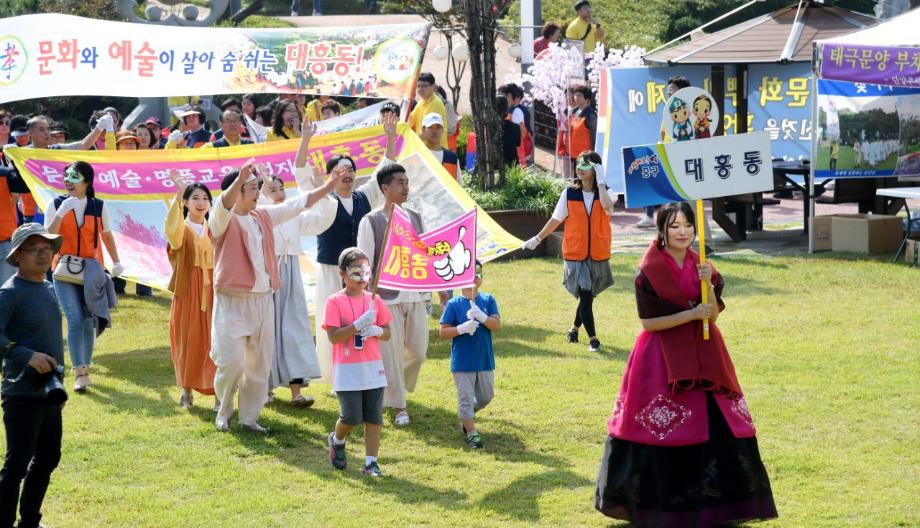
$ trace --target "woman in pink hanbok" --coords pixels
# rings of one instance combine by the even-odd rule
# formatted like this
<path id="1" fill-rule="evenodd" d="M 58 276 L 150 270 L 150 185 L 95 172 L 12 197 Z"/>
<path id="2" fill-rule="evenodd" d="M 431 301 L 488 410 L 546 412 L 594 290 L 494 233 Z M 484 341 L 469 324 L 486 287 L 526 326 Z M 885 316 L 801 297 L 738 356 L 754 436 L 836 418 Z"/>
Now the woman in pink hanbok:
<path id="1" fill-rule="evenodd" d="M 705 527 L 729 523 L 777 517 L 769 479 L 760 457 L 753 422 L 716 321 L 724 306 L 721 297 L 724 281 L 709 262 L 700 263 L 699 256 L 690 247 L 696 235 L 693 210 L 686 202 L 660 207 L 657 219 L 658 236 L 644 254 L 635 282 L 638 313 L 644 327 L 629 358 L 608 426 L 608 435 L 597 481 L 595 507 L 607 516 L 630 521 L 637 526 L 664 527 Z M 701 282 L 705 278 L 710 279 L 709 303 L 701 304 Z M 704 341 L 702 319 L 709 319 L 710 338 Z"/>

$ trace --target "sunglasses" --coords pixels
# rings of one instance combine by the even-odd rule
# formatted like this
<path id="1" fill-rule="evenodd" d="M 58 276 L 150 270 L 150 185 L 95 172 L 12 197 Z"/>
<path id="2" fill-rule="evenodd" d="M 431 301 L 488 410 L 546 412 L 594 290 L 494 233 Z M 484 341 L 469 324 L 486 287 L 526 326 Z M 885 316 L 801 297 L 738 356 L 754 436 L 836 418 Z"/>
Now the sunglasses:
<path id="1" fill-rule="evenodd" d="M 577 165 L 577 169 L 585 171 L 591 170 L 594 169 L 593 164 L 585 163 L 578 163 Z"/>

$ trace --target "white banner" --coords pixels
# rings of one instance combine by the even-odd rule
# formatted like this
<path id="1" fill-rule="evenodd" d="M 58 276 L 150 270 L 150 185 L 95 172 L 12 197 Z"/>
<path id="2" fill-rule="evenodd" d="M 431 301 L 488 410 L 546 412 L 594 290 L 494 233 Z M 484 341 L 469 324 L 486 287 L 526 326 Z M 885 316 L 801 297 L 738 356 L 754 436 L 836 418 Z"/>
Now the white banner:
<path id="1" fill-rule="evenodd" d="M 106 21 L 54 14 L 42 14 L 0 19 L 0 102 L 52 96 L 101 95 L 143 97 L 162 97 L 192 94 L 263 93 L 299 93 L 403 99 L 411 96 L 428 38 L 430 23 L 281 29 L 175 27 Z"/>
<path id="2" fill-rule="evenodd" d="M 773 189 L 771 144 L 768 132 L 761 132 L 715 137 L 704 139 L 628 147 L 623 147 L 627 207 L 637 207 L 766 191 Z"/>

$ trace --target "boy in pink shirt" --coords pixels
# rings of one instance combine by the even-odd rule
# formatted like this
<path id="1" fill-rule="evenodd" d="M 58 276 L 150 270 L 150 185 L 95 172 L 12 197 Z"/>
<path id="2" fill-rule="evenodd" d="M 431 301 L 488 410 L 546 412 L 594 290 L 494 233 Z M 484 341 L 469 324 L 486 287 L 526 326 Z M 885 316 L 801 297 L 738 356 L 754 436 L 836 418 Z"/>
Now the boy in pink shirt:
<path id="1" fill-rule="evenodd" d="M 365 426 L 365 445 L 366 457 L 363 474 L 375 477 L 382 476 L 377 460 L 383 416 L 383 391 L 387 383 L 378 340 L 388 340 L 390 336 L 388 324 L 392 318 L 382 300 L 365 290 L 372 273 L 367 255 L 359 249 L 352 247 L 344 250 L 339 256 L 339 273 L 345 285 L 344 289 L 329 297 L 326 303 L 323 324 L 333 348 L 332 353 L 333 388 L 340 403 L 340 416 L 336 423 L 335 431 L 329 433 L 328 440 L 330 461 L 335 469 L 346 469 L 345 439 L 352 429 L 363 422 Z"/>

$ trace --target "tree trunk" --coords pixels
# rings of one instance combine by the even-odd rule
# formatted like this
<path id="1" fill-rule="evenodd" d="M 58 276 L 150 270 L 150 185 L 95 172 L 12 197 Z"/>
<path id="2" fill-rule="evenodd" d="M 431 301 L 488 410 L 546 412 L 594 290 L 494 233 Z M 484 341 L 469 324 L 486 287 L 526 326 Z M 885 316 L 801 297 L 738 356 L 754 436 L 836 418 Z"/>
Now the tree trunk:
<path id="1" fill-rule="evenodd" d="M 495 110 L 494 103 L 496 93 L 495 60 L 496 22 L 492 14 L 490 0 L 463 0 L 463 5 L 466 16 L 467 39 L 471 79 L 470 98 L 472 113 L 477 139 L 477 153 L 476 172 L 479 176 L 485 190 L 495 188 L 497 176 L 499 184 L 503 183 L 502 168 L 502 127 L 501 120 L 505 116 L 499 116 Z"/>

